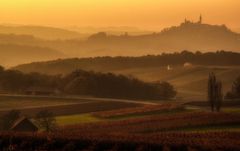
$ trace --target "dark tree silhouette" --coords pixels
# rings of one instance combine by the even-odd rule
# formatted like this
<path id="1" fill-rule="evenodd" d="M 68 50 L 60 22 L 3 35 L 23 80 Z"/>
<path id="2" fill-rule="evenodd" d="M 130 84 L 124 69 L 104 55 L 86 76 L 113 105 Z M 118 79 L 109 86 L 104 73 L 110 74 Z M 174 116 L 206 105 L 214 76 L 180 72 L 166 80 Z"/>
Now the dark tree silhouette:
<path id="1" fill-rule="evenodd" d="M 218 112 L 220 111 L 223 98 L 222 89 L 222 82 L 217 80 L 215 75 L 214 73 L 210 73 L 209 75 L 208 86 L 208 99 L 210 103 L 211 109 L 212 112 L 214 112 L 215 108 Z"/>
<path id="2" fill-rule="evenodd" d="M 220 112 L 220 111 L 222 104 L 223 99 L 222 86 L 222 82 L 220 81 L 219 80 L 216 84 L 216 89 L 215 87 L 216 91 L 216 111 L 219 112 Z"/>
<path id="3" fill-rule="evenodd" d="M 232 90 L 227 93 L 226 96 L 227 99 L 239 99 L 240 97 L 240 76 L 233 82 L 232 89 Z"/>
<path id="4" fill-rule="evenodd" d="M 3 131 L 4 130 L 10 130 L 10 129 L 13 124 L 20 116 L 21 112 L 18 110 L 12 110 L 2 116 L 1 121 Z"/>
<path id="5" fill-rule="evenodd" d="M 152 99 L 156 100 L 161 99 L 170 99 L 175 97 L 176 93 L 173 86 L 169 83 L 165 82 L 159 82 L 151 83 L 145 82 L 135 78 L 122 75 L 118 75 L 110 73 L 103 73 L 90 71 L 78 70 L 64 76 L 54 75 L 46 75 L 37 73 L 33 73 L 25 74 L 19 71 L 11 70 L 3 70 L 0 74 L 0 90 L 7 93 L 28 94 L 29 90 L 34 90 L 35 87 L 38 90 L 51 90 L 49 95 L 54 95 L 57 90 L 57 94 L 76 95 L 85 95 L 97 97 L 119 98 L 130 99 Z"/>
<path id="6" fill-rule="evenodd" d="M 79 95 L 90 95 L 100 97 L 118 98 L 129 99 L 154 99 L 152 100 L 161 99 L 167 99 L 174 98 L 176 94 L 174 87 L 170 84 L 166 82 L 162 82 L 150 83 L 144 82 L 132 77 L 128 77 L 121 75 L 117 75 L 110 73 L 103 73 L 87 72 L 82 70 L 78 70 L 68 75 L 63 78 L 63 83 L 64 93 L 68 94 Z"/>
<path id="7" fill-rule="evenodd" d="M 56 121 L 55 117 L 53 113 L 47 110 L 43 110 L 39 112 L 38 112 L 35 118 L 36 122 L 39 127 L 43 129 L 47 132 L 50 132 L 55 130 L 56 128 Z"/>
<path id="8" fill-rule="evenodd" d="M 4 70 L 4 67 L 0 66 L 0 72 L 1 74 Z"/>

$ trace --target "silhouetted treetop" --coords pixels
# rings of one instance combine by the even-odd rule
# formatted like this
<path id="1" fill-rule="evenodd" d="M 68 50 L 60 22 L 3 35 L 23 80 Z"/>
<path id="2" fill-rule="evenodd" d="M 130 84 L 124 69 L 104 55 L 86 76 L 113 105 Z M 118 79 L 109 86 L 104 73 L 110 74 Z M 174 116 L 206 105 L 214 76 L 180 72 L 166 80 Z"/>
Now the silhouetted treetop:
<path id="1" fill-rule="evenodd" d="M 0 92 L 8 93 L 21 94 L 30 94 L 49 95 L 56 95 L 60 94 L 65 95 L 84 95 L 98 97 L 116 98 L 133 99 L 167 99 L 174 98 L 176 94 L 174 87 L 170 84 L 166 82 L 162 82 L 150 83 L 144 82 L 132 77 L 127 77 L 123 75 L 117 75 L 110 73 L 103 73 L 90 71 L 78 70 L 64 76 L 57 75 L 53 76 L 36 73 L 25 74 L 19 71 L 11 70 L 3 70 L 0 74 Z"/>

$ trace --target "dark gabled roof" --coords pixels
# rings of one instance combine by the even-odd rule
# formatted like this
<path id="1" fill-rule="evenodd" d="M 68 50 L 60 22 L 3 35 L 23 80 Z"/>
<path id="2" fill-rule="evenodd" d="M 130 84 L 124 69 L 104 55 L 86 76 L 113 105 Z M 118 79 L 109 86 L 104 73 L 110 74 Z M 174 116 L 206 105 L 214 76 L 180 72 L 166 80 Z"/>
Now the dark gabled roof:
<path id="1" fill-rule="evenodd" d="M 10 129 L 11 130 L 12 130 L 16 127 L 22 122 L 24 121 L 28 121 L 30 123 L 38 129 L 37 126 L 36 126 L 31 122 L 33 121 L 31 121 L 26 117 L 22 116 L 24 117 L 21 117 L 17 120 L 16 120 Z"/>

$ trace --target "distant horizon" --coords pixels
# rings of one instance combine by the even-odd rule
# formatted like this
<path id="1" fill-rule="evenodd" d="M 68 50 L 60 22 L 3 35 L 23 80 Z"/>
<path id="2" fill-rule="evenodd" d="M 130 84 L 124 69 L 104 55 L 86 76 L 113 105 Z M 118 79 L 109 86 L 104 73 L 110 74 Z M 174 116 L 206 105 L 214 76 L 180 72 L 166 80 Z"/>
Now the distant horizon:
<path id="1" fill-rule="evenodd" d="M 75 30 L 73 30 L 74 28 L 79 29 L 84 29 L 91 28 L 96 30 L 97 29 L 105 29 L 103 28 L 110 30 L 111 28 L 115 28 L 115 29 L 119 28 L 119 30 L 122 28 L 128 28 L 132 30 L 132 31 L 136 30 L 135 31 L 155 32 L 159 32 L 166 28 L 172 27 L 173 26 L 177 26 L 184 22 L 184 20 L 183 20 L 177 24 L 174 25 L 174 24 L 167 26 L 152 27 L 148 28 L 142 26 L 138 26 L 122 25 L 117 26 L 109 25 L 103 26 L 85 25 L 86 26 L 82 25 L 78 26 L 79 25 L 72 25 L 66 26 L 56 25 L 32 24 L 23 24 L 5 23 L 0 23 L 0 26 L 10 26 L 17 27 L 24 26 L 29 27 L 27 26 L 40 27 L 45 27 L 58 28 L 67 30 L 72 31 L 79 32 Z M 226 25 L 228 28 L 234 32 L 240 33 L 240 26 L 238 27 L 231 27 L 226 24 L 222 23 L 218 24 L 212 24 L 207 22 L 203 22 L 203 24 L 216 25 Z M 193 20 L 189 19 L 189 20 L 194 22 L 197 20 Z M 105 31 L 99 30 L 99 32 L 103 32 Z M 129 30 L 125 32 L 131 32 Z M 122 32 L 124 32 L 123 30 Z"/>
<path id="2" fill-rule="evenodd" d="M 240 1 L 234 0 L 214 0 L 210 1 L 204 0 L 183 0 L 180 2 L 177 0 L 167 0 L 151 1 L 143 0 L 139 1 L 135 0 L 131 1 L 123 0 L 103 0 L 101 3 L 95 0 L 80 0 L 36 0 L 32 1 L 26 0 L 2 0 L 0 3 L 0 10 L 1 18 L 0 22 L 14 24 L 37 25 L 42 26 L 65 27 L 74 26 L 81 27 L 92 26 L 96 27 L 123 26 L 137 27 L 142 29 L 157 30 L 177 24 L 186 18 L 196 21 L 201 13 L 203 17 L 203 22 L 211 24 L 224 24 L 234 30 L 240 28 L 240 23 L 238 14 L 240 14 L 240 10 L 238 8 L 240 5 Z"/>
<path id="3" fill-rule="evenodd" d="M 240 150 L 240 20 L 240 0 L 0 0 L 0 150 L 50 150 L 112 150 L 116 151 L 129 150 L 137 151 L 160 150 L 236 150 Z"/>

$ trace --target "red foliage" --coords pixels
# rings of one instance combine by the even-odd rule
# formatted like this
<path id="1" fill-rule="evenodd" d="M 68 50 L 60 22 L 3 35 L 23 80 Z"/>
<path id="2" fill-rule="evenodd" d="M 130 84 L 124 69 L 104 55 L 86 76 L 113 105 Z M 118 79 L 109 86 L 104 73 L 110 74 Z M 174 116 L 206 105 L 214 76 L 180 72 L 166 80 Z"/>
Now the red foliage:
<path id="1" fill-rule="evenodd" d="M 37 133 L 33 134 L 29 133 L 4 133 L 0 134 L 0 150 L 64 150 L 115 150 L 120 151 L 124 150 L 128 151 L 142 151 L 146 150 L 169 151 L 167 150 L 173 151 L 177 150 L 184 151 L 213 151 L 217 150 L 222 151 L 236 151 L 240 150 L 240 132 L 219 131 L 211 132 L 167 132 L 163 130 L 171 130 L 179 128 L 199 126 L 207 125 L 238 124 L 240 123 L 240 115 L 236 113 L 219 113 L 198 112 L 194 113 L 180 113 L 176 115 L 153 116 L 137 119 L 126 120 L 111 122 L 106 122 L 91 124 L 86 124 L 73 126 L 63 127 L 54 133 L 50 134 L 44 133 Z"/>
<path id="2" fill-rule="evenodd" d="M 168 150 L 172 151 L 179 150 L 195 150 L 199 151 L 206 150 L 232 150 L 236 151 L 240 150 L 240 132 L 219 132 L 197 133 L 181 133 L 170 133 L 148 134 L 144 135 L 124 134 L 83 134 L 78 134 L 72 135 L 59 133 L 51 134 L 28 134 L 6 133 L 0 134 L 0 149 L 2 150 L 11 148 L 13 150 L 121 150 Z"/>
<path id="3" fill-rule="evenodd" d="M 93 115 L 97 116 L 98 117 L 104 118 L 108 118 L 120 116 L 136 114 L 143 114 L 151 112 L 162 111 L 169 111 L 173 109 L 179 108 L 182 106 L 170 103 L 163 103 L 165 104 L 157 105 L 147 105 L 139 107 L 126 108 L 122 109 L 115 110 L 109 111 L 105 111 L 93 113 Z"/>
<path id="4" fill-rule="evenodd" d="M 155 133 L 159 131 L 173 130 L 178 129 L 191 127 L 206 126 L 229 125 L 235 124 L 240 124 L 240 114 L 234 113 L 218 113 L 198 112 L 191 113 L 183 113 L 163 115 L 148 116 L 143 118 L 138 118 L 118 121 L 100 122 L 99 123 L 87 124 L 72 126 L 68 126 L 61 129 L 62 131 L 66 131 L 69 133 L 103 133 L 107 131 L 109 133 L 151 133 L 151 132 Z"/>

